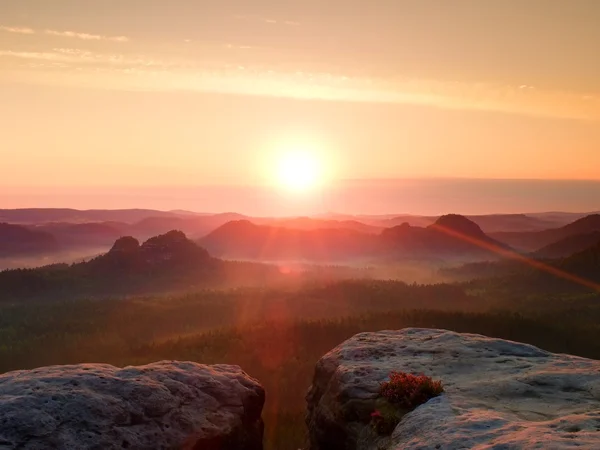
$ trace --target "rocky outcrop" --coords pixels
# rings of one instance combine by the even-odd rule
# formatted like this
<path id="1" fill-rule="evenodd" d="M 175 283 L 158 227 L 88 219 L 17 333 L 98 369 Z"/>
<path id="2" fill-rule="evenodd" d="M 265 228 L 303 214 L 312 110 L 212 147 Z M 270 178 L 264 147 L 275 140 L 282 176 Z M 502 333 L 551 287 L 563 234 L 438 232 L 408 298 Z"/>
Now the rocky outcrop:
<path id="1" fill-rule="evenodd" d="M 525 449 L 600 448 L 600 362 L 566 355 L 553 354 L 529 345 L 475 335 L 425 329 L 405 329 L 398 331 L 359 334 L 334 349 L 318 362 L 312 386 L 307 396 L 308 406 L 307 422 L 310 430 L 311 450 L 456 449 Z M 369 423 L 381 382 L 386 380 L 391 371 L 425 374 L 443 382 L 445 392 L 404 416 L 390 437 L 377 435 Z"/>
<path id="2" fill-rule="evenodd" d="M 211 267 L 215 263 L 206 250 L 187 238 L 183 232 L 174 230 L 162 235 L 153 237 L 141 244 L 134 237 L 123 237 L 117 240 L 109 252 L 97 257 L 81 268 L 93 275 L 101 274 L 119 277 L 144 274 L 154 274 L 163 275 L 169 273 L 179 274 L 193 272 Z"/>
<path id="3" fill-rule="evenodd" d="M 101 364 L 47 367 L 28 371 L 18 371 L 0 375 L 0 449 L 40 450 L 45 449 L 77 450 L 94 449 L 131 449 L 262 450 L 263 425 L 261 415 L 265 398 L 263 388 L 238 367 L 223 365 L 207 366 L 189 362 L 165 362 L 145 366 L 120 368 Z"/>
<path id="4" fill-rule="evenodd" d="M 109 253 L 133 253 L 139 250 L 140 245 L 139 241 L 135 238 L 130 236 L 126 236 L 120 238 L 116 240 Z"/>

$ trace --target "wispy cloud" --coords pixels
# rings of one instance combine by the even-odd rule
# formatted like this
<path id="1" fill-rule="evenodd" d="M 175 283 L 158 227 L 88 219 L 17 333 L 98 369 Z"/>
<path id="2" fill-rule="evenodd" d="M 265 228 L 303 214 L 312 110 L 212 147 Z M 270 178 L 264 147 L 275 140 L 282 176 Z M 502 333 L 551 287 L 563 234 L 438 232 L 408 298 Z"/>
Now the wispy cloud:
<path id="1" fill-rule="evenodd" d="M 258 47 L 246 45 L 239 45 L 233 44 L 227 43 L 229 44 L 224 44 L 223 47 L 230 50 L 234 49 L 245 50 L 257 49 Z"/>
<path id="2" fill-rule="evenodd" d="M 121 54 L 103 53 L 97 53 L 80 49 L 64 48 L 55 48 L 51 51 L 40 52 L 22 51 L 0 50 L 0 57 L 6 57 L 30 60 L 83 64 L 95 66 L 120 66 L 143 67 L 159 67 L 166 68 L 174 64 L 163 61 L 157 60 L 143 56 L 125 56 Z"/>
<path id="3" fill-rule="evenodd" d="M 425 105 L 448 109 L 493 111 L 536 116 L 600 121 L 600 94 L 592 92 L 585 93 L 542 89 L 528 84 L 516 83 L 512 85 L 445 81 L 441 80 L 377 78 L 339 73 L 277 70 L 273 67 L 241 63 L 235 54 L 233 59 L 214 61 L 180 58 L 164 59 L 157 55 L 104 53 L 74 48 L 55 48 L 50 51 L 30 51 L 0 50 L 0 58 L 7 58 L 8 67 L 13 67 L 19 80 L 28 79 L 44 83 L 48 82 L 132 90 L 172 90 L 233 93 L 239 94 L 339 101 Z M 230 45 L 233 49 L 242 47 Z"/>
<path id="4" fill-rule="evenodd" d="M 237 15 L 233 17 L 237 20 L 242 20 L 260 22 L 272 25 L 301 26 L 300 22 L 295 21 L 291 20 L 282 20 L 269 17 L 265 17 L 257 15 Z"/>
<path id="5" fill-rule="evenodd" d="M 4 26 L 0 26 L 0 30 L 6 32 L 20 34 L 35 34 L 35 30 L 32 29 L 27 27 L 18 27 Z"/>
<path id="6" fill-rule="evenodd" d="M 28 27 L 0 26 L 0 31 L 19 34 L 24 34 L 31 35 L 41 33 L 48 35 L 54 36 L 92 41 L 128 42 L 130 39 L 125 36 L 110 36 L 71 31 L 62 31 L 50 29 L 46 29 L 42 31 L 33 29 Z"/>
<path id="7" fill-rule="evenodd" d="M 74 38 L 84 40 L 97 40 L 119 42 L 128 42 L 129 38 L 125 36 L 107 36 L 80 32 L 68 31 L 60 31 L 47 29 L 44 32 L 49 35 L 64 37 L 69 38 Z"/>

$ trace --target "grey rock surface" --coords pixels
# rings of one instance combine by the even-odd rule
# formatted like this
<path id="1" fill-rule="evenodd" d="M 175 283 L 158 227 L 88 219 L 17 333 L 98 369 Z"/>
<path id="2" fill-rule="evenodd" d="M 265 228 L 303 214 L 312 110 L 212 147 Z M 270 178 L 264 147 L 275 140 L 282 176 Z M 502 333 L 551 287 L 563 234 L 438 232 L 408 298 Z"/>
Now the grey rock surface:
<path id="1" fill-rule="evenodd" d="M 310 432 L 311 450 L 327 450 L 492 449 L 501 450 L 524 449 L 600 449 L 600 361 L 547 352 L 530 345 L 476 335 L 429 329 L 406 329 L 358 334 L 331 351 L 318 362 L 312 386 L 307 396 L 308 407 L 307 422 Z M 445 392 L 404 416 L 391 436 L 378 436 L 369 424 L 381 381 L 387 380 L 391 371 L 425 374 L 443 382 Z"/>
<path id="2" fill-rule="evenodd" d="M 109 449 L 130 449 L 261 450 L 262 446 L 263 423 L 261 417 L 265 396 L 262 386 L 236 366 L 220 365 L 209 366 L 188 362 L 164 361 L 145 366 L 118 368 L 103 364 L 91 364 L 45 367 L 28 371 L 16 371 L 0 375 L 0 450 L 18 449 L 27 450 L 56 449 L 66 450 Z"/>

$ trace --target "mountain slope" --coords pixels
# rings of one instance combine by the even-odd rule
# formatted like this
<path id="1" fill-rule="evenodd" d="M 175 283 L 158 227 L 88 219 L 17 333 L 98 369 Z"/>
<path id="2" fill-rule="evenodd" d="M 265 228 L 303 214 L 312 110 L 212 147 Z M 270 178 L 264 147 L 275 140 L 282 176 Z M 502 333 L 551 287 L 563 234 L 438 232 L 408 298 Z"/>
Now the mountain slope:
<path id="1" fill-rule="evenodd" d="M 398 252 L 410 253 L 416 256 L 426 256 L 442 258 L 463 259 L 493 259 L 502 256 L 501 252 L 509 249 L 508 247 L 485 234 L 477 224 L 463 216 L 457 215 L 447 215 L 441 217 L 433 224 L 426 228 L 414 227 L 406 224 L 386 230 L 381 234 L 387 243 Z"/>
<path id="2" fill-rule="evenodd" d="M 493 233 L 491 236 L 496 239 L 520 250 L 531 251 L 535 251 L 564 239 L 574 236 L 584 234 L 588 234 L 596 231 L 600 231 L 600 214 L 593 214 L 582 218 L 562 227 L 536 232 Z"/>
<path id="3" fill-rule="evenodd" d="M 59 245 L 55 238 L 50 234 L 45 232 L 32 230 L 22 226 L 4 223 L 0 223 L 0 257 L 7 257 L 36 254 L 46 254 L 59 250 Z"/>
<path id="4" fill-rule="evenodd" d="M 579 234 L 568 237 L 546 246 L 535 252 L 531 256 L 538 258 L 544 258 L 551 259 L 568 257 L 585 250 L 600 242 L 600 231 L 595 231 L 591 233 Z"/>
<path id="5" fill-rule="evenodd" d="M 475 287 L 480 284 L 486 287 L 490 283 L 495 286 L 508 286 L 515 292 L 546 292 L 551 293 L 577 291 L 595 291 L 600 292 L 600 241 L 584 250 L 565 258 L 559 258 L 544 260 L 529 258 L 507 259 L 495 262 L 484 262 L 467 264 L 457 268 L 443 269 L 442 274 L 461 281 L 474 280 Z"/>

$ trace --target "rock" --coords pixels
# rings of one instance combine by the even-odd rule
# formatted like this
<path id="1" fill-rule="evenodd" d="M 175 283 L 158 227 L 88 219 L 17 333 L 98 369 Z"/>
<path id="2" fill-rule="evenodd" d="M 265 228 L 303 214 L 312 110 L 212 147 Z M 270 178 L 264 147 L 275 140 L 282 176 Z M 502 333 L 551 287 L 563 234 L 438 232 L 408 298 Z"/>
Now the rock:
<path id="1" fill-rule="evenodd" d="M 324 356 L 317 364 L 312 387 L 307 395 L 308 409 L 307 420 L 312 450 L 334 450 L 485 449 L 525 449 L 600 448 L 600 362 L 572 356 L 550 353 L 529 345 L 476 335 L 425 329 L 406 329 L 399 331 L 358 334 Z M 369 424 L 380 382 L 385 381 L 391 371 L 425 374 L 443 382 L 446 392 L 405 415 L 391 436 L 377 436 Z"/>
<path id="2" fill-rule="evenodd" d="M 165 361 L 144 366 L 120 368 L 102 364 L 91 364 L 46 367 L 29 371 L 17 371 L 0 375 L 0 449 L 40 450 L 45 449 L 77 450 L 96 449 L 131 449 L 261 450 L 263 429 L 261 414 L 265 396 L 263 388 L 238 367 L 225 365 L 206 366 L 190 362 Z"/>
<path id="3" fill-rule="evenodd" d="M 139 241 L 135 238 L 130 236 L 126 236 L 120 238 L 116 240 L 109 253 L 134 253 L 139 249 L 140 245 Z"/>

